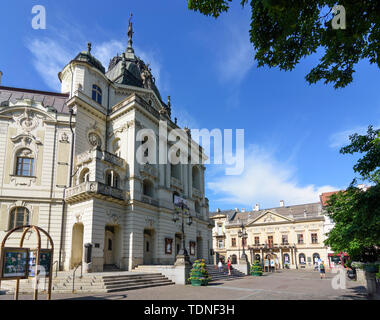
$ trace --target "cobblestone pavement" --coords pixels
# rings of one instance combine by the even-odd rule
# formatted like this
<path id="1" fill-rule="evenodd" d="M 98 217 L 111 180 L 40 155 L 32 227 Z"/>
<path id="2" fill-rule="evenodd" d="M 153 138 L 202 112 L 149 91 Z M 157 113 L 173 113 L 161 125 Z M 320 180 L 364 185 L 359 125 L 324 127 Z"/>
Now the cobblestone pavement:
<path id="1" fill-rule="evenodd" d="M 327 273 L 325 279 L 320 279 L 318 272 L 293 270 L 285 270 L 274 273 L 266 273 L 261 277 L 256 277 L 248 276 L 234 280 L 228 281 L 220 281 L 213 283 L 206 287 L 193 287 L 190 285 L 174 285 L 141 289 L 107 294 L 52 294 L 52 299 L 58 300 L 62 299 L 79 300 L 102 300 L 106 299 L 117 300 L 275 300 L 341 300 L 345 299 L 352 300 L 359 300 L 368 299 L 366 293 L 365 288 L 356 282 L 348 280 L 346 282 L 346 289 L 334 290 L 330 281 L 337 274 Z M 13 299 L 13 295 L 0 295 L 0 300 Z M 32 299 L 32 295 L 22 295 L 19 299 Z M 378 293 L 373 299 L 380 300 L 380 287 Z M 39 299 L 46 299 L 45 295 L 41 294 Z"/>

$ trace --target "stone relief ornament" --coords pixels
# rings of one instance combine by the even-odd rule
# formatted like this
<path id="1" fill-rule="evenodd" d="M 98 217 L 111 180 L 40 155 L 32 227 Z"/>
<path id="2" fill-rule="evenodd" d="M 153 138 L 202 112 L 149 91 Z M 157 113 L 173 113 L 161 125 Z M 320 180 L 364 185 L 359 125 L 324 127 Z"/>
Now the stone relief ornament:
<path id="1" fill-rule="evenodd" d="M 106 223 L 111 224 L 119 225 L 117 224 L 119 224 L 120 216 L 118 214 L 112 213 L 109 211 L 108 213 L 107 211 L 108 222 Z"/>
<path id="2" fill-rule="evenodd" d="M 91 146 L 92 145 L 94 147 L 100 147 L 101 145 L 101 140 L 100 138 L 96 133 L 92 132 L 88 135 L 88 140 Z"/>
<path id="3" fill-rule="evenodd" d="M 66 132 L 63 132 L 62 135 L 61 133 L 60 142 L 69 143 L 69 137 Z"/>

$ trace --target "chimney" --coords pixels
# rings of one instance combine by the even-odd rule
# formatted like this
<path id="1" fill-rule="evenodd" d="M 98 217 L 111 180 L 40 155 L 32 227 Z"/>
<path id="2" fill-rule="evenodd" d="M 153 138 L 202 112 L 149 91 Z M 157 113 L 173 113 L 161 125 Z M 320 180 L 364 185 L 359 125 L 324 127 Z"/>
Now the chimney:
<path id="1" fill-rule="evenodd" d="M 260 210 L 259 205 L 260 204 L 256 204 L 254 208 L 254 211 L 259 211 Z"/>
<path id="2" fill-rule="evenodd" d="M 280 200 L 280 207 L 284 207 L 284 200 Z"/>
<path id="3" fill-rule="evenodd" d="M 242 207 L 241 212 L 245 212 L 245 208 L 243 208 Z"/>
<path id="4" fill-rule="evenodd" d="M 0 71 L 0 84 L 1 86 L 2 79 L 2 75 L 3 75 L 2 71 Z"/>

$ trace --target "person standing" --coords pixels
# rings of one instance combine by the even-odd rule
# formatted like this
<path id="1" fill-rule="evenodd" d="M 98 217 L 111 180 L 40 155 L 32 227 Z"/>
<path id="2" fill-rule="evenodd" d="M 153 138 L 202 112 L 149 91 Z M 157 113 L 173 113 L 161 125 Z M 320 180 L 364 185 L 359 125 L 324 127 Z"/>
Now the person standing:
<path id="1" fill-rule="evenodd" d="M 227 265 L 228 263 L 228 275 L 231 275 L 231 260 L 229 256 L 228 260 Z"/>
<path id="2" fill-rule="evenodd" d="M 319 266 L 319 270 L 321 279 L 324 278 L 325 278 L 325 269 L 324 262 L 322 261 Z"/>
<path id="3" fill-rule="evenodd" d="M 219 272 L 223 272 L 223 266 L 222 261 L 220 258 L 218 265 Z"/>

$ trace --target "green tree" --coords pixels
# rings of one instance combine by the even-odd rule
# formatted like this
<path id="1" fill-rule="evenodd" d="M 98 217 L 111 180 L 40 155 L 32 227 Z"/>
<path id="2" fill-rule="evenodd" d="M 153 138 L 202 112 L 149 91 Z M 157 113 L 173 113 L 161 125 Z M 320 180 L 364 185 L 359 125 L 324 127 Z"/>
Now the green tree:
<path id="1" fill-rule="evenodd" d="M 380 252 L 380 182 L 379 178 L 380 156 L 380 144 L 378 140 L 379 130 L 373 130 L 372 126 L 369 126 L 366 135 L 361 135 L 355 134 L 350 136 L 351 144 L 341 149 L 339 153 L 346 154 L 351 154 L 359 152 L 364 154 L 354 166 L 354 171 L 360 174 L 362 180 L 369 181 L 373 184 L 366 190 L 356 187 L 356 179 L 354 179 L 348 189 L 332 195 L 327 203 L 327 213 L 335 223 L 334 228 L 329 232 L 328 237 L 325 241 L 325 245 L 329 246 L 336 252 L 344 251 L 349 253 L 353 260 L 373 262 L 378 259 Z"/>
<path id="2" fill-rule="evenodd" d="M 249 3 L 251 7 L 251 18 L 250 39 L 256 51 L 255 58 L 259 66 L 278 67 L 282 70 L 293 70 L 300 60 L 322 49 L 324 53 L 317 65 L 307 74 L 306 79 L 309 84 L 322 80 L 326 83 L 333 83 L 335 89 L 344 87 L 353 81 L 354 66 L 361 60 L 366 59 L 380 67 L 380 1 L 376 0 L 359 1 L 355 0 L 250 0 L 239 0 L 243 7 Z M 217 18 L 220 14 L 228 11 L 231 0 L 188 0 L 189 9 Z M 346 17 L 346 29 L 332 29 L 332 20 L 334 19 L 333 10 L 334 5 L 344 5 Z"/>

